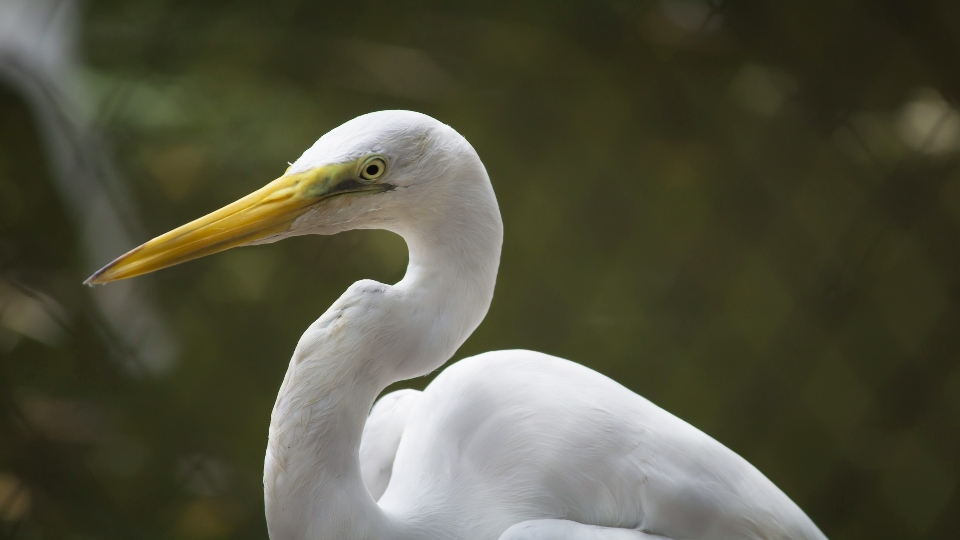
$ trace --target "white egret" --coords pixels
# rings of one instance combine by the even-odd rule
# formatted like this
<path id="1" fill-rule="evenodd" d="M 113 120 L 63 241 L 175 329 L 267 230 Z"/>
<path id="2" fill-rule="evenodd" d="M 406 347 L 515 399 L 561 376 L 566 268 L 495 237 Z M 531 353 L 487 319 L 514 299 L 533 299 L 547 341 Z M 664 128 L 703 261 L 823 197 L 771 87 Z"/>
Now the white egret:
<path id="1" fill-rule="evenodd" d="M 382 228 L 402 235 L 410 251 L 406 276 L 393 286 L 369 280 L 356 282 L 303 334 L 293 354 L 272 414 L 264 475 L 266 518 L 272 540 L 335 539 L 596 540 L 631 539 L 822 539 L 826 538 L 796 504 L 748 462 L 710 437 L 601 374 L 566 360 L 523 350 L 491 352 L 456 362 L 422 391 L 388 395 L 374 408 L 376 396 L 393 382 L 427 374 L 444 364 L 484 318 L 493 295 L 502 244 L 502 224 L 496 199 L 484 166 L 472 146 L 453 129 L 423 114 L 389 110 L 360 116 L 325 134 L 277 180 L 230 205 L 150 241 L 115 260 L 87 280 L 91 285 L 128 278 L 236 246 L 271 242 L 298 234 L 331 234 L 352 229 Z"/>

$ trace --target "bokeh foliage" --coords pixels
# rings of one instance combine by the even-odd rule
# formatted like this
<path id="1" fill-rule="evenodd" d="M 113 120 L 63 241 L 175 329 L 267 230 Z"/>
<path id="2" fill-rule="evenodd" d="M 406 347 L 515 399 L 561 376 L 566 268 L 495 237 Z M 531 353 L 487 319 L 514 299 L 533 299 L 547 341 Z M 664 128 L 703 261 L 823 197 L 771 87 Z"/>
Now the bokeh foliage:
<path id="1" fill-rule="evenodd" d="M 234 200 L 274 178 L 323 132 L 365 111 L 392 108 L 416 109 L 452 125 L 472 142 L 486 163 L 501 205 L 506 235 L 496 298 L 485 322 L 456 357 L 503 348 L 529 348 L 573 359 L 606 374 L 711 434 L 755 464 L 811 515 L 831 539 L 948 538 L 960 528 L 960 117 L 960 6 L 950 1 L 862 0 L 757 3 L 713 0 L 446 3 L 407 0 L 382 2 L 89 0 L 82 15 L 79 94 L 133 196 L 142 241 Z M 10 89 L 0 94 L 0 275 L 0 477 L 0 534 L 14 538 L 265 538 L 260 479 L 270 409 L 299 333 L 359 277 L 395 282 L 403 273 L 407 253 L 400 238 L 367 231 L 235 250 L 141 278 L 178 343 L 176 365 L 161 374 L 136 374 L 122 366 L 81 282 L 93 269 L 80 253 L 82 237 L 56 192 L 30 103 Z M 13 312 L 24 294 L 53 310 L 61 330 L 31 335 Z M 430 377 L 396 385 L 423 387 Z"/>

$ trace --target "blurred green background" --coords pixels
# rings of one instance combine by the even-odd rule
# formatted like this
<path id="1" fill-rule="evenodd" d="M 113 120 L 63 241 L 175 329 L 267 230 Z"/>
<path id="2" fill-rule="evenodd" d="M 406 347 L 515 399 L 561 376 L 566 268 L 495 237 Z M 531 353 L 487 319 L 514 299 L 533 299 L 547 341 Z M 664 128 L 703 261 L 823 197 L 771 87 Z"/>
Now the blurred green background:
<path id="1" fill-rule="evenodd" d="M 506 236 L 497 291 L 490 313 L 456 358 L 496 348 L 530 348 L 572 359 L 608 375 L 707 432 L 752 462 L 797 502 L 832 539 L 956 538 L 960 522 L 960 4 L 951 1 L 867 0 L 780 2 L 701 0 L 522 2 L 360 1 L 0 0 L 0 539 L 266 539 L 260 478 L 270 411 L 298 335 L 352 282 L 364 277 L 394 283 L 405 269 L 405 245 L 389 233 L 364 231 L 232 251 L 98 290 L 80 286 L 89 273 L 136 244 L 236 199 L 274 178 L 321 134 L 358 114 L 387 108 L 417 109 L 451 125 L 473 143 L 488 168 L 502 208 Z M 396 385 L 422 388 L 430 378 Z"/>

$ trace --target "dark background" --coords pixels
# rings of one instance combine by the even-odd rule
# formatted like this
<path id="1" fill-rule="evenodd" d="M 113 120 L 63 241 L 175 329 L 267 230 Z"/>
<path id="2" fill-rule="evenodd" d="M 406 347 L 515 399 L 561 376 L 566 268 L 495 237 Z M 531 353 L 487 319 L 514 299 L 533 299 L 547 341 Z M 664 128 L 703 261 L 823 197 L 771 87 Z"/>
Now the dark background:
<path id="1" fill-rule="evenodd" d="M 799 504 L 831 539 L 954 539 L 960 527 L 960 84 L 960 3 L 899 0 L 756 2 L 708 0 L 449 3 L 413 0 L 372 2 L 136 0 L 0 0 L 0 539 L 265 539 L 261 478 L 269 415 L 290 354 L 301 332 L 352 282 L 363 277 L 394 283 L 405 269 L 405 245 L 390 233 L 366 231 L 235 250 L 97 290 L 80 286 L 90 272 L 141 242 L 234 200 L 278 176 L 321 134 L 360 113 L 387 108 L 417 109 L 453 126 L 473 143 L 489 170 L 504 215 L 505 241 L 497 292 L 489 316 L 456 357 L 502 348 L 530 348 L 576 360 L 617 380 L 702 429 L 751 461 Z M 397 385 L 424 387 L 429 378 Z"/>

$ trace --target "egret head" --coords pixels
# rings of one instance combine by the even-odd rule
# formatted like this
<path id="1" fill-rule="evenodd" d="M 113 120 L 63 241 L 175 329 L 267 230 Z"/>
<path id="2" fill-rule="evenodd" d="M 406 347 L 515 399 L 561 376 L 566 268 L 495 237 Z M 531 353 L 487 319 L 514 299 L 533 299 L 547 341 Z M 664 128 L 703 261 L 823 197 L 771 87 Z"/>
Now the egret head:
<path id="1" fill-rule="evenodd" d="M 325 134 L 277 179 L 238 201 L 156 238 L 116 259 L 88 279 L 87 284 L 100 284 L 136 276 L 234 247 L 273 242 L 289 236 L 308 234 L 332 234 L 350 229 L 381 228 L 401 233 L 412 223 L 429 222 L 451 195 L 471 186 L 462 185 L 479 174 L 485 179 L 482 165 L 469 143 L 451 128 L 425 115 L 407 111 L 383 111 L 359 116 Z"/>

